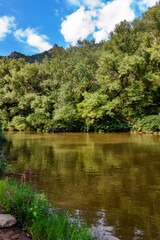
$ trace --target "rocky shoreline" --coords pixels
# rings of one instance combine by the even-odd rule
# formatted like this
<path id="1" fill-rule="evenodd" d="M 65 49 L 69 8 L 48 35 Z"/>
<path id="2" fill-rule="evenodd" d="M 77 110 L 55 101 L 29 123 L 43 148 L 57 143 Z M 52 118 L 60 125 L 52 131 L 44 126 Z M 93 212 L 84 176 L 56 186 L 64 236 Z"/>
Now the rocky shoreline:
<path id="1" fill-rule="evenodd" d="M 24 230 L 19 227 L 18 227 L 16 219 L 12 215 L 8 214 L 3 210 L 0 210 L 0 240 L 32 240 L 32 238 L 27 234 L 25 230 Z"/>

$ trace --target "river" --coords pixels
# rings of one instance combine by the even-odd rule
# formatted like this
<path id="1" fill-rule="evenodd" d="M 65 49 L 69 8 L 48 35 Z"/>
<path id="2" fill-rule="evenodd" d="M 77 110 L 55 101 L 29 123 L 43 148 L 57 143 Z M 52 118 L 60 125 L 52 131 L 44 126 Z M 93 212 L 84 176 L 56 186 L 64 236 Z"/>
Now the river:
<path id="1" fill-rule="evenodd" d="M 49 200 L 57 208 L 68 211 L 73 214 L 77 215 L 84 220 L 88 222 L 89 226 L 95 227 L 99 234 L 99 239 L 118 240 L 136 240 L 140 239 L 145 240 L 149 240 L 160 239 L 160 136 L 131 134 L 132 133 L 60 133 L 56 134 L 21 132 L 10 132 L 5 134 L 8 139 L 8 143 L 6 147 L 9 157 L 9 163 L 11 167 L 17 174 L 25 172 L 28 178 L 31 170 L 32 174 L 32 183 L 41 191 L 46 193 Z"/>

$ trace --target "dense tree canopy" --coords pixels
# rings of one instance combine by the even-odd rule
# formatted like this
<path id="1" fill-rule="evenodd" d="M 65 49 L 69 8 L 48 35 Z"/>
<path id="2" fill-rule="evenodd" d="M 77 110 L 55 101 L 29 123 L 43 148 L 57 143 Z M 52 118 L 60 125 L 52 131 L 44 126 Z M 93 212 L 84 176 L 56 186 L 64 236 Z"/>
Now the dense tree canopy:
<path id="1" fill-rule="evenodd" d="M 160 2 L 140 17 L 132 22 L 124 21 L 117 25 L 112 33 L 110 33 L 109 41 L 96 44 L 94 40 L 90 41 L 85 40 L 77 42 L 77 46 L 66 49 L 58 48 L 52 53 L 52 58 L 44 58 L 42 63 L 35 62 L 31 64 L 26 62 L 23 58 L 18 59 L 4 58 L 0 60 L 0 107 L 3 120 L 3 128 L 7 130 L 37 130 L 60 131 L 96 131 L 100 130 L 109 131 L 126 131 L 130 129 L 145 131 L 141 123 L 147 124 L 146 132 L 160 131 L 160 26 Z M 150 119 L 155 118 L 155 125 L 151 127 Z"/>

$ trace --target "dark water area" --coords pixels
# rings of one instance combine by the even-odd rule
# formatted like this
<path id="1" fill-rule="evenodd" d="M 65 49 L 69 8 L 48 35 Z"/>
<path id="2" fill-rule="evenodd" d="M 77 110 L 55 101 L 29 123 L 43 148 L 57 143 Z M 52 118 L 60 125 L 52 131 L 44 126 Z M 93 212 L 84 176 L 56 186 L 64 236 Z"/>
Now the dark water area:
<path id="1" fill-rule="evenodd" d="M 9 155 L 9 161 L 12 168 L 16 173 L 25 173 L 29 176 L 30 168 L 32 171 L 32 182 L 41 191 L 45 192 L 50 202 L 54 203 L 55 207 L 69 211 L 87 221 L 90 226 L 95 226 L 100 235 L 98 239 L 103 239 L 114 240 L 118 239 L 127 240 L 149 240 L 160 239 L 160 136 L 131 134 L 131 133 L 61 133 L 57 134 L 37 133 L 7 133 L 5 134 L 8 139 L 8 144 L 6 144 L 6 149 Z"/>

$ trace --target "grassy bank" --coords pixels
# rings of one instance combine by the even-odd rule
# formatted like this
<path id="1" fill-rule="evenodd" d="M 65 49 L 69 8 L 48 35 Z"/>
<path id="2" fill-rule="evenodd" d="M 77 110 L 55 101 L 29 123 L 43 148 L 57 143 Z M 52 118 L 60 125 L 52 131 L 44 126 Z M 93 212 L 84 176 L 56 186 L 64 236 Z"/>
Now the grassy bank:
<path id="1" fill-rule="evenodd" d="M 44 194 L 40 194 L 29 185 L 25 183 L 25 175 L 22 175 L 21 179 L 21 183 L 17 183 L 16 180 L 8 179 L 8 178 L 0 180 L 0 195 L 1 203 L 0 201 L 1 208 L 5 209 L 9 213 L 13 214 L 17 219 L 20 226 L 26 229 L 31 236 L 36 240 L 64 240 L 92 240 L 96 238 L 92 236 L 91 230 L 83 223 L 80 224 L 78 220 L 71 218 L 66 214 L 57 212 L 56 210 L 53 210 L 53 206 L 50 205 Z"/>

